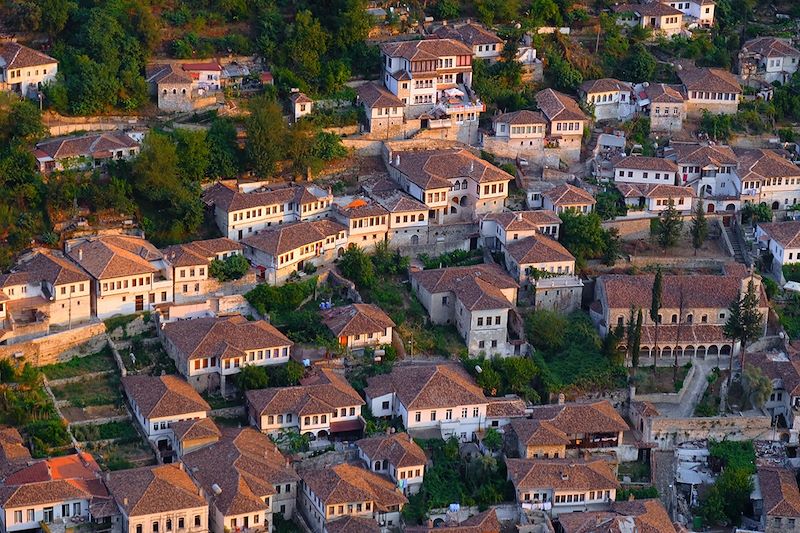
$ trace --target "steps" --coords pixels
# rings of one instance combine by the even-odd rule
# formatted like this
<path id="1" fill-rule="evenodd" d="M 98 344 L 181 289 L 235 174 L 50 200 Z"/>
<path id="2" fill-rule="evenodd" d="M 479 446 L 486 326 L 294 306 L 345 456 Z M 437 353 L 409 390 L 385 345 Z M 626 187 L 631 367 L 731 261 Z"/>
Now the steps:
<path id="1" fill-rule="evenodd" d="M 741 245 L 741 241 L 731 227 L 725 225 L 724 229 L 732 246 L 734 253 L 734 257 L 737 262 L 745 264 L 744 256 Z"/>

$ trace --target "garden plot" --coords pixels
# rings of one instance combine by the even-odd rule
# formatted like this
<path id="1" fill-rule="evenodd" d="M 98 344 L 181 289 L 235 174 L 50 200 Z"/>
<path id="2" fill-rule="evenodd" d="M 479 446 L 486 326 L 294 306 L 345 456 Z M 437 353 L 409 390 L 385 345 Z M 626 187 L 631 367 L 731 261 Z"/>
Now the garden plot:
<path id="1" fill-rule="evenodd" d="M 87 450 L 93 454 L 104 469 L 111 470 L 117 470 L 155 464 L 155 458 L 151 446 L 138 431 L 133 420 L 122 420 L 98 424 L 90 424 L 72 425 L 71 430 L 76 439 L 84 444 Z"/>

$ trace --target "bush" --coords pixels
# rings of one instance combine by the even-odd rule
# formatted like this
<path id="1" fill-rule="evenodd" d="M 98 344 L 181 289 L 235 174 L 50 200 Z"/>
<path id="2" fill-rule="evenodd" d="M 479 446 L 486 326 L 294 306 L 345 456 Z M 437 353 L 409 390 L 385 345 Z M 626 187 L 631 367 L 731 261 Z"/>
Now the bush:
<path id="1" fill-rule="evenodd" d="M 245 275 L 251 267 L 245 256 L 236 254 L 229 257 L 223 260 L 219 260 L 215 259 L 211 261 L 209 268 L 209 275 L 221 282 L 239 279 Z"/>
<path id="2" fill-rule="evenodd" d="M 245 297 L 252 306 L 262 315 L 275 311 L 290 311 L 296 309 L 305 299 L 313 294 L 317 281 L 317 277 L 313 277 L 301 282 L 288 283 L 281 286 L 274 286 L 262 284 L 247 293 Z"/>
<path id="3" fill-rule="evenodd" d="M 782 266 L 783 274 L 787 281 L 800 281 L 800 264 L 786 264 Z"/>

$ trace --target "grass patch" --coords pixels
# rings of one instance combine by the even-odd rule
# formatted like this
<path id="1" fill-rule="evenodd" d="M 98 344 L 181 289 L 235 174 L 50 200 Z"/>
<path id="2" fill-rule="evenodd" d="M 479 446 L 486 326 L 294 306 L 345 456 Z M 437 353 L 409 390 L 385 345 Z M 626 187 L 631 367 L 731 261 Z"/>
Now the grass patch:
<path id="1" fill-rule="evenodd" d="M 150 319 L 150 312 L 143 312 L 143 313 L 124 315 L 111 317 L 103 321 L 109 334 L 112 334 L 116 329 L 121 328 L 123 329 L 123 338 L 127 338 L 127 325 L 134 321 L 137 317 L 141 315 L 145 323 L 148 323 Z"/>
<path id="2" fill-rule="evenodd" d="M 132 338 L 131 342 L 130 349 L 121 353 L 121 358 L 125 366 L 127 371 L 140 371 L 146 368 L 150 368 L 149 374 L 155 376 L 159 376 L 163 374 L 178 374 L 177 369 L 174 362 L 165 351 L 161 343 L 145 343 L 143 337 L 140 335 Z M 134 353 L 135 361 L 130 358 L 130 353 Z"/>
<path id="3" fill-rule="evenodd" d="M 133 425 L 134 421 L 118 421 L 97 425 L 91 424 L 75 426 L 72 427 L 72 433 L 78 441 L 86 442 L 99 440 L 118 439 L 126 442 L 130 442 L 139 440 L 140 436 Z"/>
<path id="4" fill-rule="evenodd" d="M 116 366 L 110 346 L 106 344 L 100 351 L 83 357 L 76 357 L 67 362 L 42 366 L 41 370 L 48 379 L 53 380 L 63 379 L 75 377 L 86 374 L 109 370 L 116 370 Z"/>
<path id="5" fill-rule="evenodd" d="M 85 407 L 95 405 L 120 405 L 122 401 L 119 376 L 115 375 L 108 375 L 97 378 L 93 378 L 74 382 L 52 388 L 53 394 L 57 400 L 66 400 L 72 407 Z"/>
<path id="6" fill-rule="evenodd" d="M 444 253 L 438 256 L 431 257 L 427 254 L 419 254 L 418 259 L 423 262 L 424 269 L 431 269 L 444 268 L 456 266 L 469 266 L 483 263 L 483 250 L 473 250 L 469 251 L 457 249 L 453 251 Z"/>
<path id="7" fill-rule="evenodd" d="M 687 365 L 679 366 L 677 374 L 677 382 L 674 378 L 674 367 L 657 367 L 654 373 L 652 368 L 638 368 L 634 378 L 638 393 L 644 394 L 661 393 L 672 393 L 679 392 L 691 367 L 691 363 L 687 363 Z"/>
<path id="8" fill-rule="evenodd" d="M 650 463 L 647 461 L 636 461 L 634 462 L 621 463 L 618 467 L 619 478 L 621 479 L 626 476 L 630 478 L 631 482 L 640 483 L 642 482 L 647 483 L 651 482 L 651 476 Z"/>
<path id="9" fill-rule="evenodd" d="M 202 397 L 208 402 L 212 409 L 221 409 L 240 406 L 242 402 L 238 399 L 227 399 L 218 394 L 208 394 L 207 392 L 202 394 Z"/>

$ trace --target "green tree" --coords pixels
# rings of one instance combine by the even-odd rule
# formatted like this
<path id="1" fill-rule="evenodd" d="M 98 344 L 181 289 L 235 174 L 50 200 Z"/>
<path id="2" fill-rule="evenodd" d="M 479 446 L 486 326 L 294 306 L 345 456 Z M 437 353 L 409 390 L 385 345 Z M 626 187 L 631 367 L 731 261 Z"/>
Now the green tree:
<path id="1" fill-rule="evenodd" d="M 178 162 L 181 175 L 185 181 L 201 181 L 205 179 L 207 170 L 210 163 L 210 151 L 207 136 L 207 132 L 202 130 L 196 131 L 178 129 L 173 134 L 177 146 Z"/>
<path id="2" fill-rule="evenodd" d="M 742 297 L 731 303 L 727 319 L 723 329 L 724 334 L 733 341 L 740 343 L 739 360 L 740 369 L 744 369 L 747 345 L 751 342 L 757 340 L 763 333 L 763 314 L 758 310 L 759 304 L 759 295 L 752 277 L 748 283 L 746 292 Z M 731 350 L 729 362 L 729 372 L 728 381 L 730 385 L 732 374 L 733 350 Z"/>
<path id="3" fill-rule="evenodd" d="M 773 390 L 772 380 L 764 374 L 760 367 L 750 365 L 745 368 L 743 374 L 743 381 L 746 389 L 752 402 L 754 407 L 761 409 L 769 398 Z"/>
<path id="4" fill-rule="evenodd" d="M 376 284 L 377 280 L 374 270 L 374 266 L 370 258 L 364 251 L 355 244 L 351 244 L 344 253 L 338 260 L 338 266 L 343 276 L 352 281 L 360 288 L 371 288 Z"/>
<path id="5" fill-rule="evenodd" d="M 594 213 L 586 215 L 570 211 L 565 211 L 560 214 L 562 222 L 559 241 L 575 256 L 577 264 L 583 267 L 587 259 L 599 257 L 603 254 L 606 243 L 600 217 Z"/>
<path id="6" fill-rule="evenodd" d="M 655 275 L 651 292 L 651 305 L 649 313 L 649 316 L 654 325 L 653 369 L 655 369 L 659 353 L 658 346 L 658 327 L 661 321 L 660 314 L 660 310 L 662 305 L 663 285 L 663 275 L 660 267 L 658 267 Z"/>
<path id="7" fill-rule="evenodd" d="M 669 197 L 668 204 L 668 208 L 659 215 L 657 226 L 656 240 L 665 252 L 669 248 L 676 244 L 681 235 L 683 227 L 683 221 L 679 212 L 675 209 L 673 199 Z"/>
<path id="8" fill-rule="evenodd" d="M 207 139 L 209 147 L 209 161 L 207 171 L 210 178 L 228 178 L 236 176 L 239 170 L 239 149 L 236 140 L 237 135 L 234 123 L 227 118 L 215 117 L 207 134 Z"/>
<path id="9" fill-rule="evenodd" d="M 460 15 L 460 6 L 458 0 L 438 0 L 435 6 L 434 14 L 437 19 L 445 20 L 458 18 Z"/>
<path id="10" fill-rule="evenodd" d="M 701 199 L 698 200 L 695 207 L 692 219 L 690 232 L 692 237 L 692 245 L 694 249 L 694 254 L 697 255 L 698 249 L 702 246 L 706 239 L 708 234 L 708 226 L 701 196 Z"/>
<path id="11" fill-rule="evenodd" d="M 636 83 L 652 80 L 657 64 L 656 58 L 648 50 L 643 44 L 639 43 L 631 46 L 627 60 L 623 62 L 624 72 L 623 70 L 624 78 Z"/>
<path id="12" fill-rule="evenodd" d="M 556 89 L 566 92 L 574 92 L 583 81 L 583 76 L 579 70 L 560 54 L 551 53 L 547 55 L 548 65 L 546 71 Z"/>
<path id="13" fill-rule="evenodd" d="M 233 255 L 223 260 L 213 259 L 209 266 L 208 275 L 222 282 L 226 281 L 239 279 L 244 276 L 250 268 L 250 264 L 243 255 Z"/>
<path id="14" fill-rule="evenodd" d="M 268 387 L 269 383 L 269 378 L 265 367 L 253 365 L 247 365 L 242 367 L 236 377 L 237 386 L 243 391 L 261 389 Z"/>
<path id="15" fill-rule="evenodd" d="M 525 329 L 528 339 L 535 348 L 549 352 L 555 352 L 563 348 L 567 324 L 566 318 L 557 312 L 544 309 L 539 309 L 528 315 L 525 321 Z"/>
<path id="16" fill-rule="evenodd" d="M 245 119 L 245 128 L 247 132 L 247 142 L 246 149 L 248 157 L 256 173 L 260 176 L 265 177 L 271 175 L 274 171 L 277 163 L 283 155 L 287 136 L 287 127 L 283 119 L 281 108 L 275 101 L 264 97 L 252 99 L 250 107 L 252 113 Z"/>
<path id="17" fill-rule="evenodd" d="M 631 378 L 635 373 L 635 371 L 638 366 L 638 362 L 641 336 L 642 316 L 642 311 L 640 307 L 638 310 L 638 318 L 635 314 L 635 309 L 631 305 L 630 314 L 626 330 L 626 343 L 630 365 L 630 370 Z"/>
<path id="18" fill-rule="evenodd" d="M 503 438 L 501 434 L 495 429 L 491 427 L 487 429 L 482 441 L 484 445 L 488 448 L 493 451 L 497 451 L 501 449 L 503 444 Z"/>
<path id="19" fill-rule="evenodd" d="M 145 197 L 154 201 L 162 201 L 169 200 L 172 194 L 176 193 L 181 186 L 178 178 L 179 170 L 179 160 L 176 146 L 168 136 L 157 132 L 152 132 L 145 137 L 139 156 L 133 161 L 132 172 L 135 180 L 134 185 L 137 191 Z"/>
<path id="20" fill-rule="evenodd" d="M 764 203 L 756 204 L 750 203 L 746 203 L 742 209 L 741 214 L 743 223 L 771 222 L 773 218 L 773 214 L 770 208 Z"/>
<path id="21" fill-rule="evenodd" d="M 322 60 L 328 49 L 330 37 L 310 11 L 298 11 L 293 23 L 288 27 L 286 39 L 284 43 L 286 55 L 294 65 L 301 77 L 307 80 L 319 79 L 322 71 Z"/>
<path id="22" fill-rule="evenodd" d="M 527 23 L 532 27 L 536 28 L 544 26 L 563 26 L 563 20 L 559 6 L 554 0 L 532 0 L 529 10 L 530 16 Z"/>

